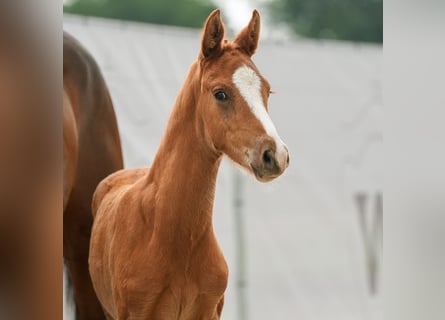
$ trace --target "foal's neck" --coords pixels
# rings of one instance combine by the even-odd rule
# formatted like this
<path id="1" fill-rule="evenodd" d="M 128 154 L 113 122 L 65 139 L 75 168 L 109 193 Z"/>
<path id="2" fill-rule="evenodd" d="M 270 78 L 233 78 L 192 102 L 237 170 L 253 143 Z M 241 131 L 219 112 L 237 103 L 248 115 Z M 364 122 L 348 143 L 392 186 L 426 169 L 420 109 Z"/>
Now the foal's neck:
<path id="1" fill-rule="evenodd" d="M 221 155 L 211 148 L 205 140 L 204 130 L 196 112 L 196 99 L 199 89 L 194 87 L 198 85 L 193 66 L 182 89 L 179 93 L 159 149 L 151 167 L 147 182 L 155 186 L 156 191 L 154 232 L 165 241 L 181 242 L 185 247 L 193 247 L 207 232 L 212 231 L 212 214 L 217 174 L 221 159 Z"/>

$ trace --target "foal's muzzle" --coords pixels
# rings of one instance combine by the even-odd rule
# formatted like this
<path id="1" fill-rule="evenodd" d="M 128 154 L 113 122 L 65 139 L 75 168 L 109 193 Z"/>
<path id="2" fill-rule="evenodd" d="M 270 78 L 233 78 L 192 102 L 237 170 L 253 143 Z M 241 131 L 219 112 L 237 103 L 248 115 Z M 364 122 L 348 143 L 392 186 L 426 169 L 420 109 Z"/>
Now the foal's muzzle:
<path id="1" fill-rule="evenodd" d="M 283 144 L 277 145 L 275 141 L 269 138 L 265 139 L 262 139 L 255 151 L 253 152 L 250 164 L 252 170 L 258 180 L 262 182 L 267 182 L 272 180 L 281 175 L 289 165 L 289 155 L 287 147 Z"/>

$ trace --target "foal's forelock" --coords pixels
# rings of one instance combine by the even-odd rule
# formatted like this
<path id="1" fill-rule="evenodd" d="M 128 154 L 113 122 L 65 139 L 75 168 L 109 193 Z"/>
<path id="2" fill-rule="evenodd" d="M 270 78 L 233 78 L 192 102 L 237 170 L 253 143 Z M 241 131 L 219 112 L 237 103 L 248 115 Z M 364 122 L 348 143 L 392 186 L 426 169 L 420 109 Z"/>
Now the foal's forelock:
<path id="1" fill-rule="evenodd" d="M 285 150 L 285 145 L 279 136 L 277 131 L 265 107 L 261 92 L 262 86 L 261 80 L 257 73 L 251 68 L 244 64 L 236 69 L 232 76 L 232 80 L 236 87 L 254 115 L 262 125 L 267 135 L 269 135 L 274 141 L 278 152 Z"/>

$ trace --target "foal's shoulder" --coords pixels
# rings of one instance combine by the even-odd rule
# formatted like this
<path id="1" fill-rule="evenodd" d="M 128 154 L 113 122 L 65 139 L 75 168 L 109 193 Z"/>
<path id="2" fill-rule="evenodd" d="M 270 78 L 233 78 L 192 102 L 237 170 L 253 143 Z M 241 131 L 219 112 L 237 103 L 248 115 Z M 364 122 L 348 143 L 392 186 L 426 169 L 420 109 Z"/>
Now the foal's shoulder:
<path id="1" fill-rule="evenodd" d="M 123 169 L 116 172 L 108 176 L 100 182 L 95 191 L 93 197 L 92 206 L 94 216 L 98 208 L 106 196 L 114 196 L 118 193 L 123 189 L 135 183 L 148 174 L 150 168 L 136 168 L 132 169 Z"/>

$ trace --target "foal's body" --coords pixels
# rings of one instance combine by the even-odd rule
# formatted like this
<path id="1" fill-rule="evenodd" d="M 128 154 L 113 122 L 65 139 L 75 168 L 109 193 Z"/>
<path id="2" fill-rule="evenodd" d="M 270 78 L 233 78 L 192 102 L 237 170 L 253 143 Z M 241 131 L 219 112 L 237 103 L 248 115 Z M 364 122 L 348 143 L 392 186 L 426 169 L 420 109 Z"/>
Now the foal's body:
<path id="1" fill-rule="evenodd" d="M 256 11 L 250 23 L 233 44 L 222 42 L 223 27 L 218 10 L 209 15 L 204 31 L 200 58 L 192 65 L 174 106 L 163 140 L 150 169 L 122 170 L 108 177 L 98 186 L 93 201 L 93 210 L 96 214 L 91 241 L 90 260 L 90 271 L 96 292 L 109 319 L 192 320 L 215 320 L 220 319 L 228 275 L 228 268 L 215 236 L 212 223 L 212 213 L 216 178 L 222 155 L 226 154 L 255 174 L 260 181 L 267 181 L 280 175 L 287 166 L 288 159 L 287 150 L 282 142 L 271 138 L 243 99 L 242 94 L 236 93 L 231 80 L 232 71 L 226 75 L 220 72 L 222 65 L 235 70 L 244 70 L 242 66 L 249 66 L 249 70 L 257 70 L 249 58 L 256 49 L 259 30 L 259 17 Z M 247 74 L 247 79 L 261 81 L 260 76 Z"/>
<path id="2" fill-rule="evenodd" d="M 228 271 L 226 263 L 217 243 L 212 226 L 212 211 L 216 177 L 221 158 L 204 144 L 200 145 L 201 137 L 196 137 L 196 128 L 187 109 L 178 105 L 173 111 L 167 132 L 151 168 L 145 169 L 122 170 L 112 175 L 102 182 L 96 192 L 93 202 L 93 211 L 97 210 L 100 203 L 107 203 L 113 210 L 103 210 L 102 214 L 96 217 L 94 232 L 98 235 L 92 241 L 109 244 L 108 250 L 98 251 L 99 257 L 94 256 L 94 261 L 113 264 L 113 269 L 109 273 L 102 277 L 96 285 L 106 288 L 104 297 L 98 294 L 106 312 L 118 319 L 170 319 L 218 319 L 223 303 L 223 296 L 227 283 Z M 183 156 L 192 154 L 208 155 L 188 161 Z M 127 308 L 140 310 L 140 315 L 125 313 Z M 91 273 L 97 272 L 101 265 L 90 264 Z M 108 305 L 104 301 L 120 301 Z"/>

